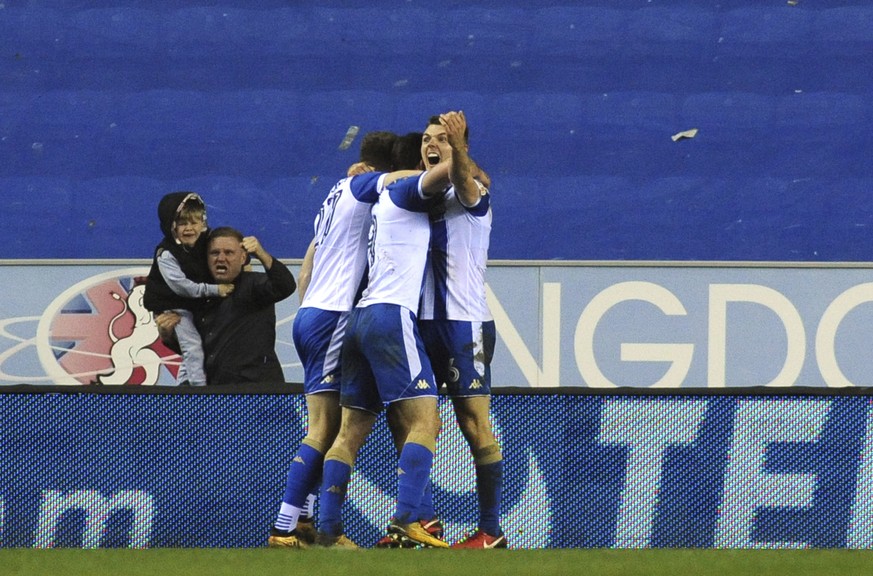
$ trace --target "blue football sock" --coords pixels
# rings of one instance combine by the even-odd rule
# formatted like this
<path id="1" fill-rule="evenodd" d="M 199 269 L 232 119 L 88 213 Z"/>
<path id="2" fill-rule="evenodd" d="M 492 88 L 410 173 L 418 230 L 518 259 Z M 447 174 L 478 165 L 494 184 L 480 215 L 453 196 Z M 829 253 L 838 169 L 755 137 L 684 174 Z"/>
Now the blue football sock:
<path id="1" fill-rule="evenodd" d="M 426 484 L 425 489 L 421 497 L 421 501 L 418 510 L 417 517 L 421 520 L 433 520 L 436 516 L 433 498 L 433 483 L 429 476 Z"/>
<path id="2" fill-rule="evenodd" d="M 397 507 L 393 518 L 401 523 L 408 523 L 417 519 L 418 511 L 425 488 L 428 483 L 433 462 L 433 451 L 420 444 L 407 442 L 403 447 L 400 455 L 398 469 L 398 492 Z"/>
<path id="3" fill-rule="evenodd" d="M 482 465 L 476 465 L 476 480 L 480 512 L 479 529 L 493 536 L 498 536 L 502 534 L 499 518 L 503 483 L 503 459 L 496 462 Z"/>
<path id="4" fill-rule="evenodd" d="M 301 444 L 289 468 L 286 479 L 286 486 L 281 507 L 274 525 L 275 529 L 287 532 L 293 530 L 296 526 L 300 517 L 306 515 L 309 495 L 317 489 L 323 465 L 324 454 L 307 444 Z"/>
<path id="5" fill-rule="evenodd" d="M 351 475 L 352 469 L 350 465 L 338 460 L 328 459 L 324 461 L 323 476 L 319 505 L 319 517 L 320 531 L 334 538 L 343 534 L 342 509 Z"/>
<path id="6" fill-rule="evenodd" d="M 307 497 L 317 489 L 319 479 L 322 471 L 325 455 L 307 444 L 301 444 L 289 468 L 283 498 L 283 502 L 302 509 L 307 506 Z"/>

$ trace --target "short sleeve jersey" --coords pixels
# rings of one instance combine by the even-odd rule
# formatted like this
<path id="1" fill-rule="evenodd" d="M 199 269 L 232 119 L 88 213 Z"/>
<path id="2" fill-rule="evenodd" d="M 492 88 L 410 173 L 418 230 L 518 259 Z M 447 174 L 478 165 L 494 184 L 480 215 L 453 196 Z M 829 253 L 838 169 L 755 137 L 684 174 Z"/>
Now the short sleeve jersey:
<path id="1" fill-rule="evenodd" d="M 384 173 L 368 173 L 341 180 L 333 187 L 326 197 L 314 222 L 316 246 L 311 280 L 308 286 L 301 306 L 344 312 L 352 309 L 355 297 L 366 268 L 368 233 L 371 221 L 371 208 L 379 200 L 379 190 Z"/>
<path id="2" fill-rule="evenodd" d="M 430 236 L 430 227 L 428 213 L 440 200 L 424 198 L 421 191 L 421 175 L 398 180 L 382 191 L 378 202 L 373 208 L 368 253 L 370 268 L 367 287 L 358 306 L 363 307 L 378 303 L 386 303 L 400 305 L 417 314 Z"/>
<path id="3" fill-rule="evenodd" d="M 474 207 L 466 207 L 460 202 L 453 187 L 447 193 L 443 211 L 433 212 L 431 219 L 430 261 L 425 278 L 420 315 L 421 319 L 433 320 L 488 321 L 493 318 L 486 302 L 485 280 L 492 219 L 489 191 L 480 184 L 480 199 Z"/>

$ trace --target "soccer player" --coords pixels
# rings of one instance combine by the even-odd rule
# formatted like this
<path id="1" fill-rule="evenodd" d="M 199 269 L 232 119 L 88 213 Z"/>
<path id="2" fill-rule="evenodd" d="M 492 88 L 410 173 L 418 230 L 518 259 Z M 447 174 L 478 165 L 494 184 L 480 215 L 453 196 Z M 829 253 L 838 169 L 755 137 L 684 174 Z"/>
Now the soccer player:
<path id="1" fill-rule="evenodd" d="M 468 132 L 461 135 L 448 132 L 437 115 L 430 119 L 423 136 L 421 152 L 424 165 L 428 171 L 451 157 L 454 167 L 451 188 L 446 195 L 443 209 L 431 214 L 430 259 L 426 274 L 419 320 L 419 327 L 439 385 L 447 387 L 459 426 L 470 448 L 474 460 L 479 508 L 478 529 L 452 548 L 506 548 L 507 542 L 499 522 L 503 480 L 503 457 L 490 423 L 490 368 L 496 337 L 494 322 L 486 301 L 485 276 L 492 220 L 489 189 L 480 180 L 486 180 L 468 157 Z M 430 491 L 419 512 L 422 518 L 435 517 Z"/>
<path id="2" fill-rule="evenodd" d="M 398 497 L 395 511 L 387 530 L 406 546 L 449 547 L 445 542 L 431 535 L 418 521 L 418 508 L 431 471 L 437 435 L 441 424 L 437 409 L 437 389 L 433 371 L 418 332 L 416 316 L 430 237 L 429 211 L 438 205 L 449 183 L 449 169 L 444 163 L 418 176 L 399 179 L 385 178 L 379 200 L 373 209 L 370 235 L 368 284 L 361 300 L 351 314 L 343 347 L 342 413 L 339 435 L 326 455 L 320 498 L 320 538 L 328 545 L 343 538 L 342 508 L 355 460 L 385 403 L 405 432 L 398 464 Z M 455 113 L 442 116 L 447 131 L 452 134 L 465 131 L 464 117 Z"/>
<path id="3" fill-rule="evenodd" d="M 335 439 L 340 423 L 339 397 L 341 373 L 340 351 L 349 313 L 358 297 L 367 262 L 367 245 L 372 206 L 378 199 L 377 186 L 381 177 L 404 159 L 391 156 L 399 137 L 389 132 L 369 132 L 362 140 L 360 161 L 349 169 L 350 176 L 337 182 L 326 197 L 314 222 L 315 234 L 305 256 L 299 277 L 301 305 L 295 317 L 292 329 L 295 346 L 304 368 L 304 389 L 309 417 L 309 428 L 289 468 L 283 500 L 268 539 L 269 547 L 304 548 L 315 542 L 315 534 L 311 512 L 323 465 L 324 455 Z M 335 543 L 343 547 L 356 547 L 351 540 L 344 536 Z"/>

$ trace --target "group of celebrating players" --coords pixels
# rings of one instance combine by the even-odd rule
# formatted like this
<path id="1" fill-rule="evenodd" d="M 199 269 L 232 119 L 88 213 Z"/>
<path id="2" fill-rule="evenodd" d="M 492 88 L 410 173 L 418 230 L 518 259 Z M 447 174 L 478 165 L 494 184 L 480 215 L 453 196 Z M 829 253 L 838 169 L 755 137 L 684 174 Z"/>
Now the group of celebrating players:
<path id="1" fill-rule="evenodd" d="M 268 540 L 269 547 L 306 548 L 313 545 L 358 548 L 343 532 L 342 509 L 355 460 L 382 410 L 387 406 L 388 423 L 399 455 L 396 508 L 384 536 L 374 546 L 389 548 L 504 548 L 508 546 L 499 521 L 503 479 L 503 457 L 490 423 L 490 365 L 496 338 L 494 322 L 485 299 L 485 275 L 491 227 L 490 179 L 469 156 L 467 123 L 463 111 L 453 111 L 430 118 L 424 132 L 398 136 L 385 132 L 369 132 L 362 140 L 360 161 L 329 191 L 316 218 L 314 237 L 304 258 L 298 282 L 301 303 L 293 324 L 293 342 L 303 365 L 309 427 L 289 467 L 282 503 Z M 431 474 L 437 438 L 441 425 L 437 402 L 440 387 L 446 386 L 460 428 L 474 458 L 479 506 L 478 530 L 451 546 L 443 539 L 443 526 L 434 508 Z M 319 504 L 317 528 L 312 511 L 315 497 Z"/>

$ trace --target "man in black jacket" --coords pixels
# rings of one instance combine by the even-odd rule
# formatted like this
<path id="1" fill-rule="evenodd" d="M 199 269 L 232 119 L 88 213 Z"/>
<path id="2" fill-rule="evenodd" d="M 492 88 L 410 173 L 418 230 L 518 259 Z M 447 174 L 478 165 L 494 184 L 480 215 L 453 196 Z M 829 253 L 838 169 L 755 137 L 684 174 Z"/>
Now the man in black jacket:
<path id="1" fill-rule="evenodd" d="M 233 228 L 222 227 L 214 229 L 209 236 L 207 251 L 207 262 L 210 273 L 217 283 L 235 285 L 228 297 L 209 298 L 195 314 L 195 324 L 202 337 L 206 357 L 205 364 L 208 385 L 263 383 L 285 383 L 284 374 L 275 351 L 276 329 L 275 304 L 294 293 L 296 283 L 289 269 L 282 263 L 270 255 L 253 236 L 245 237 Z M 174 314 L 164 313 L 156 318 L 162 337 L 169 336 L 179 317 Z M 263 264 L 265 272 L 256 272 L 244 269 L 250 254 Z"/>

